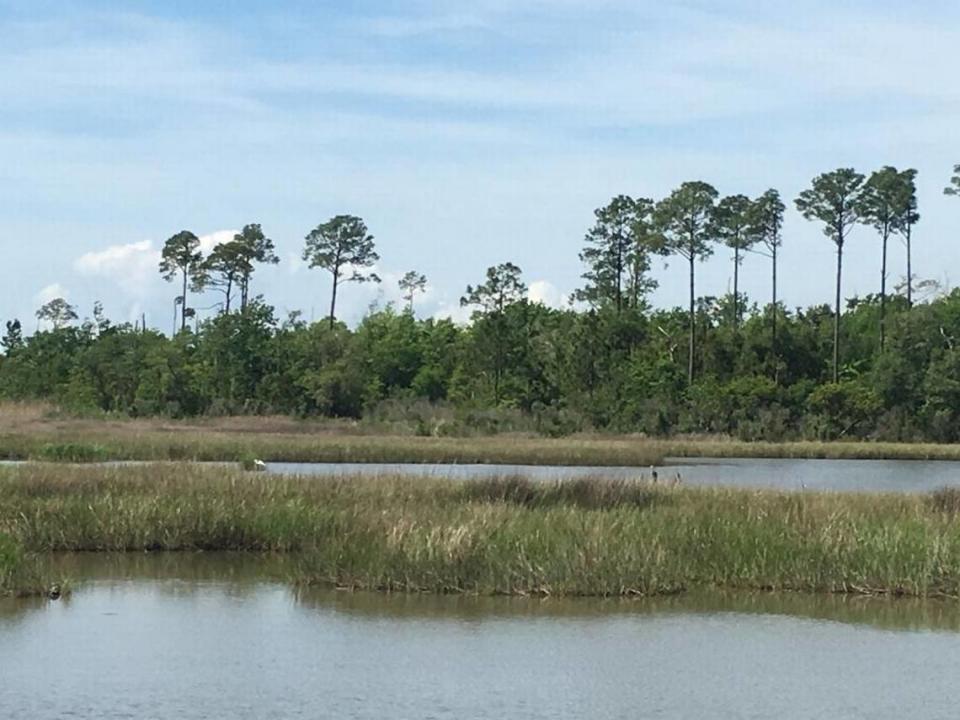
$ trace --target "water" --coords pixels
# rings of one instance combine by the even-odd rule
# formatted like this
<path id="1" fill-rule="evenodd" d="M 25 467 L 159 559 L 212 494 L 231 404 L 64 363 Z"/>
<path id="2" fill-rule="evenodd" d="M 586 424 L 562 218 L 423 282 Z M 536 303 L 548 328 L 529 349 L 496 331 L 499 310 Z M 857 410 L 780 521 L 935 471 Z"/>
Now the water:
<path id="1" fill-rule="evenodd" d="M 281 572 L 271 562 L 216 556 L 135 556 L 61 559 L 82 582 L 71 598 L 54 603 L 0 601 L 0 717 L 45 720 L 55 718 L 537 718 L 782 718 L 955 718 L 960 689 L 955 680 L 960 657 L 960 605 L 952 603 L 756 595 L 706 595 L 650 601 L 542 600 L 417 597 L 314 592 L 299 595 L 272 577 Z"/>
<path id="2" fill-rule="evenodd" d="M 960 461 L 880 460 L 689 458 L 668 458 L 665 466 L 655 469 L 659 482 L 672 483 L 678 476 L 683 485 L 819 491 L 925 493 L 944 487 L 960 487 Z M 588 477 L 601 477 L 619 479 L 651 479 L 653 470 L 649 468 L 627 467 L 482 464 L 294 463 L 272 462 L 267 464 L 267 473 L 327 477 L 401 475 L 465 480 L 506 476 L 519 476 L 539 481 L 566 480 Z M 142 465 L 151 463 L 123 461 L 103 465 Z M 0 466 L 21 467 L 29 462 L 0 462 Z M 236 463 L 200 463 L 213 466 L 238 467 Z"/>
<path id="3" fill-rule="evenodd" d="M 960 462 L 947 461 L 841 460 L 801 459 L 668 459 L 666 467 L 655 468 L 660 482 L 671 482 L 679 475 L 683 485 L 812 490 L 879 492 L 927 492 L 946 486 L 960 486 Z M 465 480 L 495 476 L 514 475 L 537 480 L 571 479 L 596 476 L 615 478 L 651 478 L 652 471 L 647 468 L 625 467 L 583 467 L 500 465 L 269 463 L 267 472 L 323 476 L 399 474 Z"/>

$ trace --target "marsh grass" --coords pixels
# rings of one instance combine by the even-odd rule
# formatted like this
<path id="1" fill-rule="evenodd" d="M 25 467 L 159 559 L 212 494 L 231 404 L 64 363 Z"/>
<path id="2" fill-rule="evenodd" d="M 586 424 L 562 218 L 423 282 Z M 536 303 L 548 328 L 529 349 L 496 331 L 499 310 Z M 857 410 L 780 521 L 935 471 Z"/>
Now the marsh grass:
<path id="1" fill-rule="evenodd" d="M 111 458 L 109 453 L 103 445 L 87 442 L 76 442 L 48 443 L 40 445 L 32 459 L 50 462 L 81 463 L 103 462 Z"/>
<path id="2" fill-rule="evenodd" d="M 518 476 L 504 476 L 479 479 L 463 484 L 462 494 L 467 500 L 475 501 L 513 504 L 529 508 L 539 508 L 567 506 L 590 510 L 607 510 L 626 507 L 642 509 L 669 498 L 669 494 L 659 491 L 657 487 L 646 482 L 620 479 L 578 478 L 561 482 L 545 483 Z"/>
<path id="3" fill-rule="evenodd" d="M 869 442 L 829 442 L 803 441 L 776 443 L 764 442 L 749 442 L 715 438 L 651 439 L 649 445 L 663 457 L 702 458 L 834 459 L 839 460 L 931 460 L 960 461 L 960 445 L 955 444 Z"/>
<path id="4" fill-rule="evenodd" d="M 645 443 L 620 440 L 557 440 L 522 437 L 446 438 L 325 434 L 262 434 L 228 433 L 213 430 L 188 433 L 156 431 L 114 435 L 97 433 L 63 434 L 57 443 L 49 443 L 45 435 L 0 434 L 0 458 L 11 460 L 33 459 L 76 462 L 89 460 L 198 461 L 242 462 L 246 458 L 260 458 L 267 462 L 400 463 L 474 463 L 627 466 L 647 466 L 660 463 L 662 457 L 657 449 Z"/>
<path id="5" fill-rule="evenodd" d="M 934 496 L 798 493 L 654 486 L 638 481 L 584 480 L 540 483 L 514 478 L 461 482 L 396 476 L 316 478 L 266 476 L 225 468 L 199 468 L 188 464 L 115 467 L 50 465 L 0 469 L 0 530 L 29 552 L 222 550 L 295 553 L 297 583 L 389 591 L 490 594 L 618 596 L 668 594 L 701 587 L 738 589 L 938 596 L 960 596 L 960 527 L 950 505 Z"/>
<path id="6" fill-rule="evenodd" d="M 271 462 L 436 463 L 478 463 L 628 466 L 643 467 L 661 463 L 664 457 L 880 459 L 960 460 L 960 445 L 878 443 L 872 442 L 802 442 L 780 443 L 745 442 L 711 436 L 658 439 L 632 435 L 574 434 L 558 440 L 520 433 L 465 437 L 417 437 L 411 434 L 390 434 L 391 425 L 383 426 L 329 419 L 305 420 L 274 416 L 247 416 L 173 420 L 161 418 L 77 417 L 49 405 L 0 402 L 0 460 L 40 459 L 65 461 L 71 453 L 108 460 L 239 461 L 248 456 Z"/>
<path id="7" fill-rule="evenodd" d="M 929 497 L 929 501 L 931 508 L 935 511 L 953 516 L 960 512 L 960 488 L 950 487 L 944 487 L 934 491 Z"/>
<path id="8" fill-rule="evenodd" d="M 23 552 L 21 546 L 9 536 L 4 534 L 0 534 L 0 593 L 13 586 L 15 576 L 19 573 L 23 562 Z"/>
<path id="9" fill-rule="evenodd" d="M 15 595 L 19 596 L 47 594 L 54 584 L 44 580 L 37 564 L 36 558 L 25 552 L 22 546 L 16 539 L 4 533 L 0 533 L 0 597 L 7 595 Z M 63 593 L 64 586 L 62 582 L 58 586 L 58 596 Z"/>

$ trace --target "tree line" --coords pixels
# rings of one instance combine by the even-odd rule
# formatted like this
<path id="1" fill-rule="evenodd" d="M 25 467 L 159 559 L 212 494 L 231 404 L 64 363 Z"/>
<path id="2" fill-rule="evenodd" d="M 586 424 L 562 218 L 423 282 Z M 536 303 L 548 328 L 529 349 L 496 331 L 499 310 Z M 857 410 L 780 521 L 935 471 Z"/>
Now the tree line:
<path id="1" fill-rule="evenodd" d="M 708 432 L 793 436 L 889 436 L 945 439 L 957 431 L 953 410 L 935 400 L 958 375 L 943 372 L 954 360 L 954 332 L 960 335 L 960 299 L 950 292 L 916 307 L 911 253 L 913 230 L 919 220 L 915 172 L 887 166 L 867 176 L 847 167 L 819 175 L 793 202 L 804 218 L 820 223 L 836 251 L 836 291 L 833 305 L 790 311 L 777 299 L 777 263 L 786 205 L 774 188 L 753 199 L 741 194 L 723 197 L 705 181 L 686 182 L 660 201 L 619 195 L 597 210 L 581 251 L 584 284 L 575 294 L 583 309 L 551 309 L 528 302 L 520 268 L 508 262 L 489 268 L 482 282 L 467 287 L 460 303 L 475 310 L 470 325 L 414 317 L 413 304 L 428 282 L 420 272 L 410 271 L 398 283 L 406 306 L 373 311 L 353 330 L 336 321 L 337 292 L 345 282 L 381 282 L 373 269 L 379 258 L 373 237 L 361 218 L 339 214 L 305 236 L 302 259 L 332 275 L 330 309 L 325 324 L 307 324 L 296 312 L 282 321 L 251 287 L 257 266 L 278 262 L 273 241 L 254 223 L 203 256 L 196 234 L 181 230 L 163 245 L 159 273 L 175 285 L 175 334 L 169 338 L 143 327 L 111 324 L 97 304 L 93 318 L 77 325 L 77 310 L 58 297 L 37 312 L 50 328 L 24 339 L 19 321 L 8 321 L 0 364 L 0 396 L 50 399 L 110 412 L 187 415 L 215 412 L 282 412 L 360 417 L 389 406 L 431 403 L 461 417 L 515 418 L 554 429 L 609 428 L 657 433 Z M 879 239 L 881 275 L 876 294 L 842 303 L 843 249 L 855 225 L 870 227 Z M 689 271 L 689 301 L 685 309 L 653 309 L 646 300 L 656 284 L 649 270 L 655 256 L 681 257 Z M 720 248 L 730 251 L 734 290 L 722 298 L 697 296 L 696 266 Z M 761 307 L 740 292 L 740 267 L 748 253 L 770 260 L 771 296 Z M 898 237 L 906 247 L 906 279 L 901 293 L 888 290 L 888 245 Z M 191 293 L 218 292 L 220 313 L 190 329 Z M 960 197 L 960 164 L 944 192 Z"/>

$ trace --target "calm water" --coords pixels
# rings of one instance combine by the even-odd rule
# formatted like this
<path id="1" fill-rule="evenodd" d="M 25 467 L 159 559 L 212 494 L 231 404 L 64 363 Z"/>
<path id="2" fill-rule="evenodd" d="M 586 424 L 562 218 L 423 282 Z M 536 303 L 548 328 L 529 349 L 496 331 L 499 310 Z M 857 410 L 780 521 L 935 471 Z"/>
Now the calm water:
<path id="1" fill-rule="evenodd" d="M 679 474 L 683 484 L 691 485 L 844 491 L 896 492 L 927 492 L 946 486 L 960 486 L 960 462 L 942 461 L 761 459 L 706 459 L 692 460 L 668 459 L 668 467 L 656 468 L 660 481 L 671 481 Z M 505 475 L 517 475 L 539 480 L 566 479 L 593 476 L 624 478 L 651 477 L 650 469 L 630 467 L 578 467 L 503 465 L 326 464 L 320 463 L 269 463 L 268 472 L 325 476 L 397 474 L 465 479 Z"/>
<path id="2" fill-rule="evenodd" d="M 551 601 L 387 596 L 320 592 L 298 595 L 271 577 L 283 571 L 274 564 L 219 556 L 141 556 L 60 559 L 81 583 L 69 601 L 0 602 L 0 718 L 458 718 L 813 718 L 954 718 L 960 698 L 960 604 L 796 597 L 707 595 L 655 601 Z"/>
<path id="3" fill-rule="evenodd" d="M 679 475 L 683 485 L 859 492 L 928 492 L 947 486 L 960 487 L 960 462 L 950 461 L 759 459 L 674 459 L 667 459 L 667 466 L 655 468 L 660 481 L 671 482 Z M 583 466 L 576 467 L 490 464 L 426 464 L 288 463 L 268 463 L 267 472 L 275 474 L 293 474 L 322 477 L 371 476 L 390 474 L 463 480 L 502 476 L 521 476 L 536 480 L 562 480 L 586 477 L 639 478 L 651 479 L 650 468 Z M 0 466 L 18 467 L 29 463 L 0 461 Z M 150 463 L 124 462 L 105 465 L 137 465 Z M 234 463 L 205 463 L 203 464 L 236 467 Z"/>

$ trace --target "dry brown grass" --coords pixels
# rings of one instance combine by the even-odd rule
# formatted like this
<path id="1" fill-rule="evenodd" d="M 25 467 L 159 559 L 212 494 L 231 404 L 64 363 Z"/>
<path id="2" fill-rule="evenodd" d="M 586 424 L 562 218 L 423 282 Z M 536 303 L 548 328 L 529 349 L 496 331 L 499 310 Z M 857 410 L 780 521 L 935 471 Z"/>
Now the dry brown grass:
<path id="1" fill-rule="evenodd" d="M 303 420 L 284 416 L 244 416 L 185 419 L 150 418 L 72 417 L 53 406 L 35 403 L 0 403 L 0 458 L 39 457 L 41 448 L 52 443 L 85 443 L 101 447 L 110 459 L 193 459 L 233 461 L 251 455 L 273 461 L 489 463 L 644 466 L 661 462 L 664 457 L 891 459 L 960 460 L 960 445 L 854 442 L 805 442 L 771 443 L 738 441 L 723 437 L 684 437 L 657 439 L 639 435 L 580 434 L 558 439 L 543 438 L 521 433 L 455 438 L 389 434 L 379 427 L 348 420 L 318 419 Z"/>

